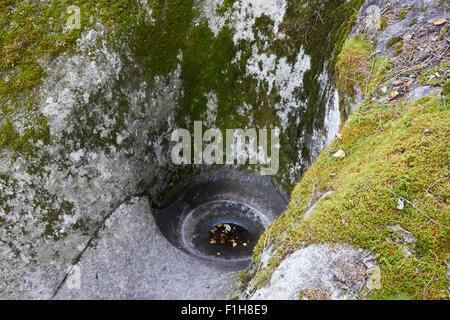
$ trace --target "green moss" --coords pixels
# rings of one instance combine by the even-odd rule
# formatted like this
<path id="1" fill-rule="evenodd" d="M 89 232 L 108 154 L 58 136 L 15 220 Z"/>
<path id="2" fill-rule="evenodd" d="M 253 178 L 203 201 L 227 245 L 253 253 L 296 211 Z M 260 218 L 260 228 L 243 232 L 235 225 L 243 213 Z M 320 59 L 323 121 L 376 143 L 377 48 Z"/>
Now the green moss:
<path id="1" fill-rule="evenodd" d="M 216 12 L 220 15 L 222 15 L 228 10 L 233 7 L 234 3 L 238 0 L 224 0 L 221 8 L 217 8 Z"/>
<path id="2" fill-rule="evenodd" d="M 25 89 L 30 89 L 38 85 L 43 74 L 41 64 L 55 56 L 71 49 L 84 30 L 92 26 L 95 21 L 90 21 L 90 15 L 94 16 L 108 26 L 112 26 L 116 23 L 126 25 L 131 21 L 132 3 L 117 1 L 112 2 L 103 0 L 97 1 L 72 1 L 70 5 L 79 5 L 81 12 L 81 30 L 64 31 L 66 21 L 69 16 L 66 11 L 69 5 L 60 0 L 52 1 L 50 5 L 44 5 L 34 1 L 27 2 L 10 0 L 6 0 L 1 3 L 0 20 L 8 22 L 8 28 L 0 28 L 0 45 L 4 48 L 0 53 L 0 70 L 10 74 L 9 81 L 2 81 L 1 88 L 2 105 L 8 99 L 14 98 Z"/>
<path id="3" fill-rule="evenodd" d="M 63 52 L 71 52 L 83 31 L 99 21 L 109 28 L 128 28 L 136 12 L 134 1 L 108 1 L 104 0 L 94 1 L 85 1 L 75 0 L 68 4 L 63 1 L 55 0 L 48 4 L 43 4 L 37 1 L 27 1 L 5 0 L 0 3 L 0 21 L 6 22 L 5 27 L 0 29 L 0 68 L 2 75 L 0 82 L 0 105 L 3 113 L 8 116 L 0 126 L 0 150 L 7 148 L 19 153 L 33 154 L 33 142 L 41 141 L 45 143 L 49 142 L 49 132 L 45 117 L 41 115 L 35 110 L 35 88 L 41 84 L 44 73 L 42 65 Z M 70 4 L 80 6 L 81 16 L 81 29 L 65 30 L 65 26 L 69 15 L 66 11 Z M 24 133 L 20 134 L 14 130 L 14 121 L 25 125 Z M 24 110 L 23 99 L 26 95 L 28 108 Z"/>
<path id="4" fill-rule="evenodd" d="M 397 18 L 400 20 L 402 20 L 406 18 L 411 8 L 411 6 L 404 6 L 402 9 L 401 8 L 397 14 Z"/>
<path id="5" fill-rule="evenodd" d="M 352 95 L 354 85 L 360 85 L 362 88 L 362 83 L 367 76 L 367 73 L 369 68 L 367 59 L 371 53 L 371 49 L 369 41 L 365 38 L 361 36 L 355 36 L 346 41 L 337 59 L 336 66 L 339 75 L 338 82 L 338 86 L 344 91 Z"/>
<path id="6" fill-rule="evenodd" d="M 39 141 L 43 143 L 48 143 L 50 136 L 49 129 L 46 123 L 46 119 L 41 117 L 39 118 L 35 118 L 30 122 L 28 123 L 28 127 L 24 130 L 23 134 L 19 134 L 15 129 L 11 121 L 7 118 L 5 119 L 5 123 L 0 129 L 0 150 L 3 148 L 7 148 L 13 151 L 23 153 L 30 155 L 36 150 L 35 144 Z"/>
<path id="7" fill-rule="evenodd" d="M 361 88 L 364 99 L 368 93 L 373 92 L 373 84 L 383 82 L 386 76 L 393 66 L 388 59 L 387 55 L 383 56 L 371 55 L 371 49 L 369 41 L 365 38 L 361 36 L 356 36 L 347 40 L 344 45 L 341 52 L 338 56 L 336 64 L 336 68 L 338 75 L 337 84 L 341 91 L 351 96 L 355 94 L 355 86 Z"/>
<path id="8" fill-rule="evenodd" d="M 39 218 L 40 222 L 44 225 L 44 231 L 42 236 L 55 240 L 60 240 L 67 236 L 67 232 L 63 232 L 60 225 L 64 215 L 73 215 L 74 206 L 71 202 L 65 201 L 59 201 L 55 195 L 51 194 L 44 190 L 39 189 L 35 189 L 36 194 L 34 200 L 34 210 L 41 213 Z"/>
<path id="9" fill-rule="evenodd" d="M 445 92 L 445 84 L 447 80 L 448 82 L 448 78 L 447 74 L 450 66 L 450 61 L 444 61 L 438 66 L 430 70 L 426 70 L 421 73 L 418 79 L 418 83 L 423 85 L 425 84 L 433 86 L 442 86 Z"/>
<path id="10" fill-rule="evenodd" d="M 241 291 L 245 291 L 245 290 L 248 286 L 254 274 L 249 273 L 245 270 L 238 272 L 236 279 L 239 283 L 239 285 L 238 289 Z"/>
<path id="11" fill-rule="evenodd" d="M 389 25 L 387 20 L 386 16 L 382 16 L 380 19 L 380 30 L 382 31 L 386 30 Z"/>
<path id="12" fill-rule="evenodd" d="M 289 0 L 287 13 L 279 31 L 289 35 L 283 39 L 276 38 L 272 31 L 273 21 L 266 15 L 257 18 L 254 25 L 255 43 L 243 40 L 236 47 L 232 40 L 235 31 L 226 27 L 215 37 L 205 22 L 195 26 L 192 21 L 199 16 L 199 11 L 194 8 L 194 0 L 169 0 L 148 2 L 152 9 L 152 21 L 143 15 L 138 15 L 139 1 L 89 1 L 72 1 L 81 8 L 82 29 L 68 32 L 63 28 L 68 16 L 65 11 L 68 4 L 62 1 L 53 1 L 49 6 L 36 2 L 4 1 L 1 19 L 12 20 L 11 25 L 21 25 L 5 31 L 2 44 L 8 49 L 0 57 L 11 75 L 9 81 L 0 80 L 0 91 L 3 97 L 2 108 L 10 113 L 10 122 L 16 121 L 27 113 L 22 108 L 21 97 L 35 90 L 44 75 L 42 65 L 63 52 L 71 52 L 83 31 L 100 21 L 117 36 L 126 35 L 130 38 L 126 41 L 136 62 L 145 73 L 146 79 L 151 86 L 155 76 L 166 77 L 180 65 L 184 93 L 176 120 L 178 126 L 190 128 L 194 120 L 204 120 L 208 95 L 211 91 L 217 95 L 218 105 L 216 126 L 224 129 L 246 127 L 250 116 L 253 120 L 253 127 L 260 128 L 280 125 L 274 106 L 279 100 L 277 88 L 267 93 L 268 83 L 262 83 L 247 75 L 246 66 L 254 44 L 261 49 L 265 45 L 261 35 L 267 36 L 269 40 L 267 53 L 287 58 L 290 64 L 295 64 L 301 45 L 312 58 L 311 69 L 305 76 L 305 92 L 296 92 L 299 98 L 311 101 L 306 112 L 300 110 L 291 116 L 302 119 L 299 128 L 291 128 L 290 131 L 302 131 L 302 126 L 309 132 L 322 126 L 317 116 L 321 114 L 323 106 L 317 75 L 323 71 L 325 60 L 333 60 L 350 29 L 350 22 L 354 20 L 355 10 L 362 4 L 362 0 L 328 2 L 322 6 L 322 1 Z M 121 101 L 119 111 L 112 116 L 118 124 L 107 137 L 87 132 L 85 125 L 76 127 L 72 135 L 65 135 L 65 139 L 77 141 L 78 146 L 89 148 L 101 147 L 108 151 L 109 145 L 116 146 L 114 132 L 119 131 L 127 105 Z M 297 138 L 287 132 L 282 132 L 281 143 L 286 146 L 281 157 L 281 170 L 279 180 L 287 191 L 293 187 L 287 179 L 291 164 L 298 159 Z M 88 124 L 94 124 L 98 116 L 81 110 L 79 115 L 73 114 L 76 121 L 82 121 L 82 115 L 87 115 Z M 216 8 L 220 15 L 231 9 L 236 0 L 226 0 L 221 8 Z M 243 115 L 237 113 L 238 108 L 244 105 L 252 105 L 251 113 Z M 18 42 L 18 33 L 25 33 L 27 41 Z M 310 158 L 310 151 L 304 146 L 303 157 Z M 101 102 L 101 97 L 92 97 L 90 103 Z M 36 132 L 45 132 L 45 128 L 34 125 Z M 241 51 L 241 60 L 235 61 L 236 51 Z M 13 137 L 20 139 L 15 135 L 8 134 L 8 141 Z M 12 147 L 9 142 L 2 147 Z M 333 69 L 328 63 L 328 71 Z M 43 140 L 37 137 L 30 140 Z M 28 146 L 21 149 L 32 149 Z"/>
<path id="13" fill-rule="evenodd" d="M 212 92 L 216 95 L 218 104 L 216 128 L 246 128 L 250 117 L 254 128 L 262 128 L 279 126 L 279 121 L 274 107 L 279 100 L 278 89 L 275 85 L 271 92 L 266 92 L 269 84 L 247 75 L 246 65 L 252 54 L 253 45 L 267 53 L 287 58 L 289 64 L 295 64 L 301 45 L 312 58 L 311 67 L 304 78 L 305 88 L 296 93 L 300 99 L 311 101 L 305 113 L 291 115 L 302 120 L 298 128 L 289 129 L 300 131 L 305 125 L 307 132 L 323 125 L 315 120 L 323 107 L 322 99 L 317 77 L 323 71 L 325 60 L 335 59 L 334 53 L 343 41 L 350 30 L 348 16 L 354 16 L 354 9 L 360 5 L 363 1 L 342 1 L 330 2 L 318 11 L 319 0 L 312 3 L 302 0 L 290 0 L 288 4 L 288 10 L 279 30 L 288 36 L 280 40 L 275 36 L 272 29 L 274 22 L 266 15 L 257 18 L 253 27 L 255 38 L 254 43 L 243 40 L 235 47 L 233 40 L 234 30 L 226 27 L 215 37 L 205 22 L 192 26 L 191 2 L 176 6 L 181 22 L 178 27 L 162 18 L 153 26 L 142 25 L 138 34 L 142 34 L 137 54 L 148 67 L 150 77 L 158 62 L 168 66 L 155 74 L 162 74 L 175 68 L 177 62 L 175 58 L 170 61 L 166 57 L 176 57 L 181 51 L 183 56 L 180 62 L 184 91 L 181 108 L 175 119 L 178 126 L 191 129 L 195 120 L 205 120 L 207 107 L 207 95 Z M 286 146 L 280 156 L 280 171 L 278 179 L 287 191 L 293 187 L 288 179 L 289 167 L 298 157 L 298 138 L 283 131 L 280 138 L 282 144 Z M 171 34 L 173 28 L 179 28 L 176 34 L 180 35 L 180 39 L 166 43 L 166 34 Z M 226 1 L 218 11 L 220 15 L 230 9 L 235 1 Z M 251 105 L 251 110 L 244 115 L 236 112 L 244 105 Z M 148 34 L 157 32 L 164 36 L 156 36 L 151 40 L 147 40 Z M 310 158 L 309 150 L 304 147 L 303 154 L 304 158 Z M 153 62 L 148 52 L 153 50 L 156 55 Z M 314 26 L 317 30 L 312 37 L 310 29 Z M 266 45 L 261 36 L 265 36 L 270 39 Z M 239 61 L 235 60 L 237 51 L 241 52 Z M 305 38 L 297 36 L 308 33 Z M 323 22 L 318 23 L 319 15 Z M 165 8 L 171 4 L 160 5 Z"/>
<path id="14" fill-rule="evenodd" d="M 291 41 L 284 45 L 290 48 L 285 51 L 290 53 L 288 56 L 289 61 L 295 61 L 297 52 L 301 45 L 304 47 L 306 53 L 311 56 L 311 69 L 306 72 L 303 80 L 304 86 L 304 96 L 310 100 L 305 114 L 298 115 L 307 131 L 311 130 L 317 124 L 314 120 L 318 118 L 323 109 L 321 105 L 320 89 L 316 79 L 317 75 L 321 73 L 323 69 L 325 61 L 328 61 L 327 69 L 332 75 L 338 54 L 351 30 L 351 23 L 354 23 L 357 11 L 364 1 L 355 0 L 347 1 L 330 1 L 325 3 L 320 0 L 311 1 L 297 0 L 288 1 L 288 7 L 283 24 L 281 28 L 284 33 L 290 37 Z M 308 150 L 303 150 L 303 157 L 309 158 Z"/>
<path id="15" fill-rule="evenodd" d="M 402 53 L 402 50 L 403 46 L 401 42 L 399 43 L 395 46 L 394 53 L 394 55 L 397 56 Z"/>
<path id="16" fill-rule="evenodd" d="M 438 40 L 443 40 L 448 31 L 448 27 L 443 27 L 440 31 L 440 39 Z"/>
<path id="17" fill-rule="evenodd" d="M 186 113 L 196 116 L 195 120 L 206 120 L 207 94 L 214 91 L 217 96 L 218 103 L 217 116 L 221 123 L 215 123 L 221 128 L 233 128 L 233 119 L 226 115 L 236 114 L 236 109 L 242 100 L 242 96 L 236 93 L 236 89 L 238 85 L 236 82 L 240 76 L 239 70 L 232 62 L 236 52 L 233 43 L 231 30 L 227 28 L 223 29 L 216 38 L 205 22 L 199 26 L 193 29 L 189 36 L 186 49 L 183 54 L 182 71 L 181 77 L 183 81 L 185 90 L 182 113 L 180 113 L 180 122 Z"/>
<path id="18" fill-rule="evenodd" d="M 438 280 L 428 285 L 426 297 L 439 299 L 447 296 L 446 283 L 447 265 L 439 261 L 445 260 L 446 248 L 449 232 L 444 226 L 450 226 L 448 211 L 448 193 L 450 185 L 447 180 L 443 180 L 448 162 L 448 142 L 450 137 L 448 131 L 440 126 L 441 120 L 450 116 L 450 111 L 441 98 L 431 96 L 405 104 L 401 102 L 388 106 L 372 102 L 359 108 L 344 127 L 341 139 L 325 150 L 303 177 L 302 181 L 294 190 L 288 210 L 270 228 L 270 234 L 276 241 L 288 234 L 284 247 L 297 248 L 312 243 L 349 243 L 358 248 L 373 249 L 378 256 L 377 263 L 382 271 L 382 289 L 371 293 L 371 298 L 384 298 L 404 292 L 415 299 L 421 298 L 427 282 L 434 274 Z M 393 224 L 399 224 L 418 237 L 413 248 L 418 254 L 406 259 L 401 252 L 401 245 L 392 241 L 394 236 L 386 227 Z M 318 203 L 314 215 L 307 219 L 301 219 L 311 198 L 311 185 L 320 180 L 317 192 L 335 190 L 333 194 Z M 407 204 L 403 211 L 395 210 L 399 195 L 414 203 L 414 207 Z M 349 156 L 343 159 L 329 157 L 333 149 L 349 150 Z M 422 133 L 426 127 L 437 134 L 426 135 Z M 440 182 L 434 184 L 429 197 L 425 191 L 436 181 Z M 421 276 L 417 277 L 415 269 L 420 264 Z M 425 216 L 424 212 L 436 222 L 431 221 Z M 258 244 L 254 251 L 258 252 L 261 248 Z M 405 118 L 410 123 L 405 127 Z M 261 277 L 267 276 L 268 270 Z M 344 217 L 347 222 L 342 224 Z"/>
<path id="19" fill-rule="evenodd" d="M 413 19 L 412 19 L 410 23 L 407 25 L 410 27 L 414 26 L 418 21 L 418 20 L 419 19 L 415 18 Z"/>
<path id="20" fill-rule="evenodd" d="M 307 295 L 307 290 L 300 290 L 298 294 L 298 298 L 299 300 L 303 300 Z"/>
<path id="21" fill-rule="evenodd" d="M 445 95 L 450 95 L 450 80 L 447 80 L 443 86 L 443 88 L 442 95 L 447 96 Z"/>
<path id="22" fill-rule="evenodd" d="M 393 47 L 395 45 L 403 41 L 402 37 L 398 36 L 394 37 L 388 40 L 388 41 L 386 45 L 387 50 L 388 49 Z"/>
<path id="23" fill-rule="evenodd" d="M 187 34 L 191 25 L 193 18 L 197 15 L 193 8 L 194 0 L 171 0 L 169 1 L 156 1 L 152 2 L 152 16 L 155 22 L 149 23 L 145 23 L 145 17 L 141 17 L 136 29 L 137 39 L 137 45 L 135 49 L 136 56 L 146 68 L 147 75 L 150 77 L 157 75 L 165 75 L 174 70 L 179 62 L 178 56 L 180 52 L 185 46 Z"/>
<path id="24" fill-rule="evenodd" d="M 290 253 L 311 244 L 328 243 L 347 243 L 357 248 L 363 248 L 376 254 L 376 262 L 382 273 L 381 290 L 367 291 L 368 299 L 448 299 L 447 280 L 447 267 L 450 218 L 448 206 L 450 187 L 447 170 L 448 164 L 448 143 L 450 135 L 442 120 L 450 117 L 450 103 L 447 72 L 450 63 L 446 61 L 434 68 L 423 72 L 422 83 L 433 84 L 443 87 L 442 97 L 434 93 L 415 101 L 410 101 L 405 98 L 387 102 L 377 100 L 375 95 L 369 94 L 349 118 L 341 133 L 341 137 L 324 150 L 304 175 L 301 181 L 294 189 L 288 209 L 278 220 L 269 225 L 267 234 L 263 235 L 254 250 L 253 262 L 257 263 L 269 233 L 273 243 L 281 243 L 276 255 L 281 261 Z M 366 61 L 371 49 L 363 38 L 351 38 L 344 45 L 335 65 L 340 74 L 348 69 L 348 57 L 352 54 L 360 56 L 361 63 L 356 65 L 357 70 L 363 63 L 365 71 L 369 66 L 373 70 L 371 78 L 363 77 L 355 83 L 363 92 L 366 85 L 369 93 L 376 92 L 378 87 L 390 80 L 392 63 L 387 57 L 373 57 L 371 61 Z M 396 224 L 413 233 L 417 239 L 413 244 L 402 244 L 395 240 L 399 236 L 391 232 L 388 227 Z M 278 263 L 252 275 L 251 286 L 267 283 Z M 311 200 L 329 190 L 334 190 L 333 194 L 320 201 L 311 217 L 303 220 L 303 215 L 311 206 Z M 347 150 L 347 156 L 341 159 L 330 156 L 338 149 Z M 397 210 L 397 203 L 400 196 L 408 200 L 403 210 Z M 414 254 L 408 257 L 403 254 L 403 246 Z"/>

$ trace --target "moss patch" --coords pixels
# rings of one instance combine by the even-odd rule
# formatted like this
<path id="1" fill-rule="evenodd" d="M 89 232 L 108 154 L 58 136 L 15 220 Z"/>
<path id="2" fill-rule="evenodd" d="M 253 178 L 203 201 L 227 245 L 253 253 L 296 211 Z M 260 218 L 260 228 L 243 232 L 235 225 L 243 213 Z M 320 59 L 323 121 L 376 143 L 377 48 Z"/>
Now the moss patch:
<path id="1" fill-rule="evenodd" d="M 287 234 L 283 247 L 286 252 L 314 243 L 348 243 L 356 247 L 371 250 L 377 254 L 377 261 L 382 273 L 382 288 L 369 293 L 369 298 L 382 299 L 405 294 L 415 299 L 448 299 L 447 282 L 447 267 L 450 218 L 448 207 L 450 185 L 447 170 L 450 132 L 443 125 L 442 120 L 450 116 L 449 99 L 444 103 L 443 99 L 433 95 L 408 103 L 400 102 L 388 105 L 369 103 L 361 106 L 344 127 L 341 140 L 336 141 L 322 153 L 293 191 L 289 208 L 271 227 L 270 236 L 279 241 Z M 322 193 L 332 189 L 336 192 L 318 203 L 314 215 L 306 219 L 302 219 L 312 196 L 312 184 L 317 186 L 315 192 Z M 404 244 L 398 242 L 388 226 L 398 224 L 418 237 L 414 243 Z M 344 159 L 329 157 L 337 149 L 347 150 L 350 154 Z M 409 200 L 402 211 L 396 208 L 399 197 Z M 413 253 L 410 257 L 403 255 L 402 246 Z M 262 239 L 254 251 L 261 252 Z"/>
<path id="2" fill-rule="evenodd" d="M 362 96 L 365 97 L 370 92 L 369 88 L 372 88 L 374 84 L 382 82 L 386 73 L 391 67 L 387 57 L 372 56 L 372 51 L 369 40 L 362 36 L 357 35 L 351 38 L 346 41 L 339 55 L 338 55 L 335 67 L 338 73 L 337 86 L 343 92 L 351 96 L 355 95 L 355 88 L 358 87 L 362 90 Z"/>
<path id="3" fill-rule="evenodd" d="M 338 86 L 349 94 L 355 94 L 344 85 L 347 75 L 347 84 L 359 88 L 365 98 L 347 121 L 341 132 L 342 136 L 325 149 L 304 175 L 292 193 L 288 210 L 276 221 L 270 225 L 255 248 L 250 273 L 256 271 L 264 247 L 271 244 L 278 246 L 276 254 L 280 262 L 291 253 L 310 244 L 329 243 L 344 243 L 373 252 L 381 272 L 381 289 L 369 291 L 365 288 L 358 297 L 372 299 L 449 299 L 447 273 L 450 219 L 448 206 L 450 186 L 450 178 L 448 174 L 449 126 L 446 122 L 450 115 L 450 98 L 448 94 L 448 61 L 423 64 L 417 73 L 419 83 L 441 87 L 442 91 L 433 93 L 415 101 L 400 96 L 395 99 L 390 98 L 380 89 L 388 86 L 395 74 L 404 67 L 401 63 L 404 51 L 398 52 L 399 56 L 389 60 L 388 56 L 373 56 L 368 40 L 360 35 L 347 40 L 337 58 Z M 268 283 L 277 264 L 254 273 L 247 287 L 254 290 Z M 401 240 L 400 235 L 388 227 L 399 225 L 413 234 L 417 239 L 410 243 Z M 316 204 L 313 216 L 303 219 L 304 213 Z M 338 150 L 345 150 L 346 158 L 331 157 Z M 316 203 L 320 196 L 331 190 L 335 192 Z M 392 46 L 402 45 L 401 39 L 392 39 Z M 304 299 L 308 292 L 302 292 L 299 296 Z M 353 66 L 349 61 L 356 55 Z M 404 208 L 398 207 L 399 202 L 404 204 Z"/>
<path id="4" fill-rule="evenodd" d="M 0 102 L 2 117 L 0 124 L 0 150 L 7 148 L 15 152 L 32 154 L 35 142 L 40 141 L 47 144 L 50 140 L 46 118 L 37 112 L 34 96 L 44 74 L 42 64 L 65 52 L 70 52 L 75 46 L 76 40 L 80 38 L 83 31 L 100 21 L 109 28 L 127 28 L 137 12 L 137 4 L 133 1 L 86 1 L 74 0 L 69 4 L 59 0 L 52 1 L 48 4 L 43 4 L 38 1 L 27 1 L 5 0 L 0 3 L 0 20 L 4 24 L 0 31 Z M 66 11 L 71 4 L 80 7 L 81 19 L 81 28 L 71 30 L 66 27 L 67 21 L 71 14 Z M 24 131 L 19 133 L 16 127 L 16 123 L 25 127 Z M 27 97 L 26 109 L 22 100 Z"/>

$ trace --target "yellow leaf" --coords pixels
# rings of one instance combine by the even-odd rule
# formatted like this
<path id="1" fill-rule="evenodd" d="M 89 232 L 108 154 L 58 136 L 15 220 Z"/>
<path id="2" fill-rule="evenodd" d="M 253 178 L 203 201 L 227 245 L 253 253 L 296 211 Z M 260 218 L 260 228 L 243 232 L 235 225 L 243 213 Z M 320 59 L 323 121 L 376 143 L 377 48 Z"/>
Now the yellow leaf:
<path id="1" fill-rule="evenodd" d="M 398 94 L 398 91 L 394 91 L 390 93 L 389 96 L 391 100 L 398 96 L 399 92 Z"/>

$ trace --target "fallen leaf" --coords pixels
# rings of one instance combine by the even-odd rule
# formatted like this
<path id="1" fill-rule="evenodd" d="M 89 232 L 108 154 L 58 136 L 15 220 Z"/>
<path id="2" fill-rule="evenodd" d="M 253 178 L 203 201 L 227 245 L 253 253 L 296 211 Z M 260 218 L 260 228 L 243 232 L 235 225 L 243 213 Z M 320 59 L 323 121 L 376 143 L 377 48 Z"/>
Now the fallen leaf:
<path id="1" fill-rule="evenodd" d="M 346 156 L 346 155 L 345 151 L 341 150 L 338 150 L 334 155 L 333 153 L 333 157 L 341 158 L 345 158 Z"/>
<path id="2" fill-rule="evenodd" d="M 444 18 L 439 18 L 434 21 L 434 25 L 441 25 L 447 22 L 448 21 Z"/>
<path id="3" fill-rule="evenodd" d="M 411 85 L 411 81 L 409 81 L 405 84 L 407 88 L 408 87 Z"/>
<path id="4" fill-rule="evenodd" d="M 413 36 L 412 34 L 405 34 L 403 37 L 404 40 L 407 41 L 411 40 Z"/>
<path id="5" fill-rule="evenodd" d="M 398 91 L 392 91 L 389 95 L 390 100 L 391 100 L 398 96 L 399 92 L 398 94 Z"/>

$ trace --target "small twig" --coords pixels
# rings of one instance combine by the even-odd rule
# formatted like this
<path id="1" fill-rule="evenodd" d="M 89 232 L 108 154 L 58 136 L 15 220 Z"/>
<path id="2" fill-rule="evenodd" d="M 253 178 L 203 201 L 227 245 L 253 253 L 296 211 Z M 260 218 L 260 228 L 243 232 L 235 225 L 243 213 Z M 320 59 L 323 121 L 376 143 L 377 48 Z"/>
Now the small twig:
<path id="1" fill-rule="evenodd" d="M 368 78 L 366 84 L 365 93 L 364 97 L 368 96 L 367 95 L 368 87 L 371 79 L 374 66 L 375 62 L 375 59 L 373 59 L 372 64 Z"/>
<path id="2" fill-rule="evenodd" d="M 370 255 L 370 253 L 377 247 L 375 246 L 361 259 L 363 259 Z"/>
<path id="3" fill-rule="evenodd" d="M 430 250 L 434 255 L 436 259 L 436 266 L 434 270 L 433 269 L 433 274 L 431 278 L 424 288 L 423 294 L 422 296 L 423 300 L 426 300 L 426 292 L 427 288 L 431 282 L 434 278 L 436 271 L 436 269 L 439 263 L 439 260 L 437 256 L 434 252 Z"/>
<path id="4" fill-rule="evenodd" d="M 369 182 L 369 183 L 365 185 L 360 189 L 355 193 L 358 194 L 362 191 L 371 186 L 371 182 Z"/>
<path id="5" fill-rule="evenodd" d="M 347 88 L 347 78 L 350 65 L 351 59 L 351 55 L 350 55 L 348 60 L 348 64 L 346 70 L 345 80 L 344 89 L 346 92 Z"/>
<path id="6" fill-rule="evenodd" d="M 378 54 L 382 52 L 381 50 L 378 50 L 374 52 L 366 59 L 368 60 L 373 59 L 371 58 Z"/>
<path id="7" fill-rule="evenodd" d="M 319 17 L 322 23 L 323 25 L 324 23 L 324 22 L 320 14 L 316 9 L 315 12 Z"/>
<path id="8" fill-rule="evenodd" d="M 317 182 L 315 183 L 313 183 L 313 187 L 310 201 L 308 203 L 308 207 L 310 207 L 314 199 L 315 191 L 315 187 Z"/>
<path id="9" fill-rule="evenodd" d="M 427 187 L 426 192 L 431 193 L 432 193 L 431 190 L 434 186 L 434 185 L 443 180 L 447 180 L 450 179 L 449 177 L 443 177 L 445 178 L 441 178 L 437 180 L 431 184 Z"/>

